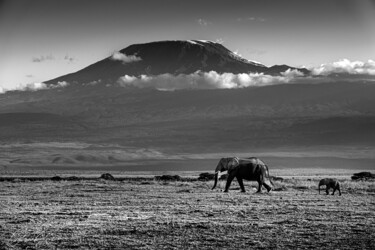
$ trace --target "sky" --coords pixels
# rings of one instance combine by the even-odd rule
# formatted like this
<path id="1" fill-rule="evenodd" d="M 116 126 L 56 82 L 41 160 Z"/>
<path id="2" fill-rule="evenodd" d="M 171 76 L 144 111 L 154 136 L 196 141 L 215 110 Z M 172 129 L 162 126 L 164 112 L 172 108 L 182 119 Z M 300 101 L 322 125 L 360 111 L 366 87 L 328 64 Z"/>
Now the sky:
<path id="1" fill-rule="evenodd" d="M 118 51 L 134 43 L 143 43 L 162 40 L 186 40 L 190 39 L 218 41 L 231 50 L 250 60 L 257 61 L 269 66 L 277 64 L 286 64 L 297 67 L 312 67 L 345 59 L 351 61 L 362 61 L 375 60 L 375 0 L 202 0 L 123 0 L 119 1 L 109 0 L 0 0 L 0 88 L 10 89 L 23 84 L 34 82 L 42 82 L 69 73 L 77 71 Z"/>

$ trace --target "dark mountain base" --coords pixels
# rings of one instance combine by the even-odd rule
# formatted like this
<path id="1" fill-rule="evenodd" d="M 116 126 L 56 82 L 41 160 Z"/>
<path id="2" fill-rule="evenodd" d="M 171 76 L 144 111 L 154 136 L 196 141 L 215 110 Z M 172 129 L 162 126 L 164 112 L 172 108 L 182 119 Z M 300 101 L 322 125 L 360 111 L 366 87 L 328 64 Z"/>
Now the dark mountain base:
<path id="1" fill-rule="evenodd" d="M 97 86 L 73 85 L 60 89 L 51 89 L 32 92 L 10 92 L 0 96 L 0 137 L 2 153 L 1 164 L 49 165 L 92 166 L 114 165 L 131 166 L 131 162 L 153 160 L 216 159 L 229 155 L 275 157 L 281 152 L 283 157 L 329 157 L 365 159 L 372 159 L 374 154 L 369 150 L 375 147 L 375 110 L 375 85 L 363 83 L 328 83 L 326 84 L 304 85 L 295 84 L 231 90 L 205 90 L 199 91 L 189 90 L 166 92 L 149 89 L 125 88 L 115 86 L 95 85 Z"/>

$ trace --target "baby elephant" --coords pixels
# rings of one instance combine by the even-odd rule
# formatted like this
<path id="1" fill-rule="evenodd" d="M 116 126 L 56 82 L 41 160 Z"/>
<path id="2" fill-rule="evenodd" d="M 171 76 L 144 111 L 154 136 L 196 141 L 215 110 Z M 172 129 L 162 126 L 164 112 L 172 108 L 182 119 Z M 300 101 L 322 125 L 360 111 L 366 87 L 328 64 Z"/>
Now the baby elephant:
<path id="1" fill-rule="evenodd" d="M 328 192 L 330 188 L 334 188 L 333 189 L 332 195 L 335 195 L 334 194 L 337 189 L 339 191 L 339 195 L 341 196 L 340 185 L 339 181 L 336 179 L 329 178 L 325 178 L 325 179 L 320 180 L 318 188 L 319 190 L 319 195 L 320 193 L 320 186 L 325 185 L 326 187 L 326 193 L 328 196 L 329 192 Z"/>

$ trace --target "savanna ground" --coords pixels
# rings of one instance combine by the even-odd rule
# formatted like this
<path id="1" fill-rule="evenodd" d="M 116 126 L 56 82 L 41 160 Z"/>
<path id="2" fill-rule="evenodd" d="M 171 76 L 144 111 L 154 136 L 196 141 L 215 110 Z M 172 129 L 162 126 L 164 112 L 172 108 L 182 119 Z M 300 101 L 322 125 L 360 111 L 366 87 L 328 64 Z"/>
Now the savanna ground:
<path id="1" fill-rule="evenodd" d="M 91 179 L 72 181 L 27 181 L 17 180 L 0 182 L 0 249 L 172 249 L 340 249 L 373 249 L 375 242 L 375 181 L 355 182 L 350 180 L 349 170 L 338 170 L 326 171 L 325 176 L 320 176 L 321 170 L 302 170 L 284 169 L 270 173 L 284 177 L 283 181 L 274 181 L 276 191 L 269 193 L 255 194 L 256 182 L 245 181 L 246 193 L 240 193 L 237 181 L 233 180 L 229 194 L 221 192 L 226 182 L 222 180 L 216 190 L 211 190 L 213 181 L 174 181 L 134 180 L 112 181 L 97 179 Z M 324 190 L 318 195 L 317 184 L 321 177 L 329 176 L 334 173 L 342 173 L 337 176 L 342 183 L 342 196 L 325 195 Z"/>

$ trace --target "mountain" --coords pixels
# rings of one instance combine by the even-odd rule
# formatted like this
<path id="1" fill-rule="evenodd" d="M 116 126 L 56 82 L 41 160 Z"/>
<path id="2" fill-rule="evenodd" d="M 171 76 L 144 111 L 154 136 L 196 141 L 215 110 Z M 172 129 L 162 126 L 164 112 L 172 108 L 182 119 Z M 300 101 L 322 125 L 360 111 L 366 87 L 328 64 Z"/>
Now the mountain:
<path id="1" fill-rule="evenodd" d="M 35 91 L 14 91 L 0 94 L 0 148 L 2 152 L 0 166 L 23 164 L 35 166 L 68 165 L 91 167 L 95 165 L 115 165 L 122 171 L 122 167 L 133 164 L 135 170 L 141 165 L 154 164 L 154 159 L 183 159 L 177 164 L 173 162 L 172 167 L 194 164 L 185 159 L 212 159 L 235 154 L 241 156 L 283 156 L 285 160 L 272 163 L 288 167 L 291 158 L 298 159 L 294 166 L 300 167 L 300 163 L 314 167 L 321 162 L 322 157 L 340 158 L 340 161 L 328 161 L 340 166 L 370 167 L 374 165 L 375 141 L 375 84 L 371 81 L 337 79 L 319 83 L 299 83 L 297 78 L 296 82 L 256 87 L 224 89 L 186 89 L 171 91 L 162 91 L 155 88 L 142 88 L 112 83 L 125 74 L 133 75 L 152 74 L 189 74 L 198 70 L 224 72 L 262 72 L 277 75 L 291 68 L 286 65 L 266 66 L 240 58 L 219 44 L 206 41 L 168 41 L 128 46 L 114 57 L 109 57 L 82 70 L 47 82 L 48 87 Z M 71 83 L 59 87 L 53 86 L 61 80 Z M 304 161 L 306 156 L 320 161 Z M 208 170 L 217 162 L 209 162 Z M 82 84 L 94 81 L 101 84 Z M 198 165 L 197 169 L 208 169 Z M 163 162 L 158 167 L 169 163 Z"/>
<path id="2" fill-rule="evenodd" d="M 190 74 L 199 71 L 207 72 L 212 71 L 219 73 L 229 72 L 232 73 L 244 73 L 255 72 L 276 75 L 289 69 L 296 69 L 286 65 L 277 65 L 270 67 L 242 58 L 226 48 L 221 44 L 210 41 L 198 40 L 188 40 L 186 41 L 161 41 L 142 44 L 137 44 L 131 45 L 113 55 L 95 63 L 77 72 L 59 77 L 45 82 L 48 84 L 55 84 L 60 81 L 84 83 L 87 83 L 100 80 L 106 83 L 111 83 L 115 82 L 121 77 L 125 75 L 133 76 L 169 74 L 175 75 L 182 74 Z M 307 69 L 298 69 L 304 73 L 308 73 Z"/>

